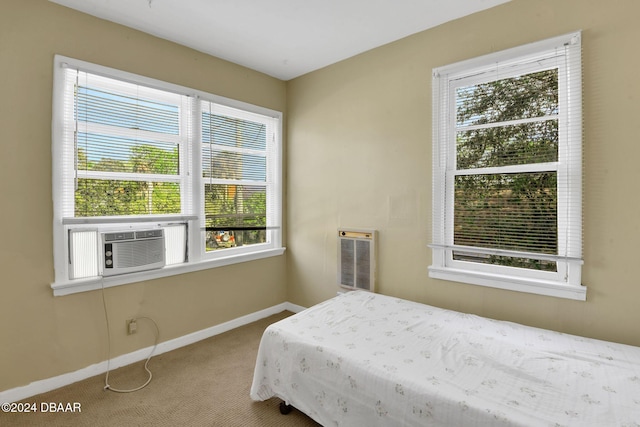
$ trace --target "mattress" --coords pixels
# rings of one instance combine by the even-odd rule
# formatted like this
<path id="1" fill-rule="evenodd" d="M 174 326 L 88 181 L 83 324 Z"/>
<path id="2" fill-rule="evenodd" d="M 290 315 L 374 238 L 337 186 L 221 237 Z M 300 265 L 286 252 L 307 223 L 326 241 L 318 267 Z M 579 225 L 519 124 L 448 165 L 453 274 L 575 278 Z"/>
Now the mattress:
<path id="1" fill-rule="evenodd" d="M 305 413 L 324 426 L 555 426 L 640 426 L 640 348 L 560 333 L 438 308 L 392 297 L 361 291 L 355 291 L 340 295 L 271 325 L 265 330 L 259 348 L 250 395 L 256 401 L 277 397 Z"/>

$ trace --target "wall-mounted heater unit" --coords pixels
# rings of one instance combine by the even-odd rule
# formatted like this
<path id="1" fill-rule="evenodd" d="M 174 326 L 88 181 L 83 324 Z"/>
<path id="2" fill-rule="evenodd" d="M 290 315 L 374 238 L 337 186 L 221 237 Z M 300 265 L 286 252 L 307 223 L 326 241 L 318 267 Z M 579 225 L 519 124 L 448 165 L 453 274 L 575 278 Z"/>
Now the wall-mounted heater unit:
<path id="1" fill-rule="evenodd" d="M 376 259 L 376 230 L 366 230 L 342 229 L 338 231 L 338 282 L 340 286 L 351 290 L 360 289 L 373 292 L 375 287 Z"/>
<path id="2" fill-rule="evenodd" d="M 103 248 L 103 262 L 102 264 L 103 276 L 109 276 L 153 269 L 162 268 L 165 264 L 165 249 L 164 234 L 162 229 L 150 229 L 148 230 L 134 230 L 110 232 L 101 233 Z"/>

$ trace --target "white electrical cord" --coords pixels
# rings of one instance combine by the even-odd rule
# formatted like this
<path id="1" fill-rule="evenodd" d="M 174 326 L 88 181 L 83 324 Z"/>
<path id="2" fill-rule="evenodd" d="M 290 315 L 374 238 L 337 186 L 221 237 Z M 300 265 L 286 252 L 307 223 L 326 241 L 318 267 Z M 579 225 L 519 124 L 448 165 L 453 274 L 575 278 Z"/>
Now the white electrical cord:
<path id="1" fill-rule="evenodd" d="M 146 382 L 137 388 L 124 390 L 113 388 L 109 383 L 110 364 L 111 354 L 111 337 L 107 306 L 106 304 L 104 284 L 104 278 L 101 277 L 102 300 L 106 323 L 107 331 L 108 353 L 107 364 L 107 368 L 105 376 L 105 385 L 103 389 L 119 393 L 129 393 L 141 390 L 151 382 L 153 376 L 151 372 L 148 368 L 148 364 L 158 344 L 159 336 L 159 328 L 156 322 L 151 318 L 144 316 L 135 318 L 134 320 L 142 319 L 146 319 L 152 322 L 156 330 L 155 341 L 151 351 L 145 362 L 144 367 L 149 376 Z"/>

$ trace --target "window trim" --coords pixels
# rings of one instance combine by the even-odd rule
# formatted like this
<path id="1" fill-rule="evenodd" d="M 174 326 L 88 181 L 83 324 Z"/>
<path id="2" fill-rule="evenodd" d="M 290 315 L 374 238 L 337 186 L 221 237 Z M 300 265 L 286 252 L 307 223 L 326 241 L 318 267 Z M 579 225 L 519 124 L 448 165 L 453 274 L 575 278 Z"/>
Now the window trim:
<path id="1" fill-rule="evenodd" d="M 52 121 L 52 176 L 54 280 L 50 285 L 55 295 L 63 295 L 137 282 L 282 255 L 286 249 L 282 245 L 283 191 L 282 172 L 282 130 L 283 114 L 278 111 L 205 92 L 60 55 L 54 55 Z M 181 151 L 188 153 L 185 160 L 190 166 L 190 171 L 198 171 L 187 179 L 181 174 L 176 180 L 186 180 L 186 190 L 192 199 L 192 208 L 190 212 L 183 211 L 179 214 L 154 215 L 128 218 L 124 221 L 117 217 L 64 218 L 64 177 L 68 170 L 68 163 L 60 160 L 68 157 L 69 146 L 65 142 L 64 106 L 65 82 L 63 69 L 67 67 L 163 91 L 193 97 L 192 112 L 198 114 L 200 110 L 194 105 L 203 100 L 273 119 L 275 146 L 272 176 L 275 192 L 272 196 L 275 208 L 269 224 L 271 241 L 243 247 L 206 252 L 204 245 L 204 233 L 201 229 L 202 212 L 204 208 L 197 194 L 203 188 L 199 144 L 181 143 Z M 112 229 L 114 225 L 120 224 L 123 228 L 135 228 L 144 223 L 168 224 L 177 222 L 187 223 L 188 259 L 184 264 L 169 265 L 159 269 L 107 277 L 100 276 L 78 279 L 69 279 L 70 269 L 68 260 L 69 246 L 67 231 L 69 227 L 89 225 L 96 228 Z M 200 141 L 201 128 L 198 119 L 194 119 L 191 131 L 195 141 Z"/>
<path id="2" fill-rule="evenodd" d="M 432 91 L 433 119 L 433 207 L 432 254 L 432 263 L 429 267 L 429 276 L 433 278 L 530 293 L 586 301 L 586 287 L 581 285 L 582 247 L 582 236 L 577 236 L 577 243 L 570 246 L 568 256 L 557 256 L 558 272 L 546 272 L 453 260 L 453 184 L 455 168 L 451 167 L 451 158 L 455 159 L 455 143 L 451 143 L 456 133 L 455 89 L 458 79 L 472 80 L 478 79 L 498 64 L 501 70 L 500 77 L 523 74 L 517 70 L 533 63 L 546 62 L 549 52 L 567 47 L 563 55 L 573 67 L 581 67 L 580 50 L 581 36 L 580 31 L 433 69 Z M 577 203 L 570 206 L 566 205 L 567 193 L 559 194 L 567 188 L 559 188 L 558 203 L 558 230 L 559 240 L 562 232 L 568 233 L 566 221 L 559 213 L 564 212 L 572 217 L 571 222 L 582 228 L 581 195 L 582 147 L 581 112 L 577 111 L 575 116 L 570 116 L 563 107 L 557 120 L 564 122 L 559 129 L 559 159 L 555 165 L 536 165 L 536 168 L 549 167 L 558 171 L 558 179 L 565 177 L 571 184 L 571 190 L 580 194 L 571 196 Z M 581 71 L 578 76 L 572 73 L 563 87 L 564 78 L 559 78 L 561 105 L 567 106 L 566 92 L 571 92 L 571 105 L 581 105 Z M 564 247 L 565 241 L 559 241 L 559 253 Z M 567 153 L 567 141 L 581 141 L 570 145 Z M 526 167 L 518 166 L 512 170 L 526 170 Z M 543 70 L 545 65 L 540 65 L 535 71 Z"/>
<path id="3" fill-rule="evenodd" d="M 266 199 L 267 222 L 266 229 L 268 243 L 224 249 L 224 251 L 203 251 L 200 255 L 203 260 L 214 260 L 218 258 L 226 258 L 235 254 L 239 256 L 255 251 L 251 249 L 263 245 L 267 247 L 282 247 L 282 242 L 282 142 L 276 145 L 276 151 L 272 154 L 265 148 L 265 156 L 267 160 L 267 172 L 266 181 L 259 185 L 270 188 L 269 182 L 274 181 L 281 189 Z M 202 106 L 207 103 L 215 104 L 215 110 L 222 114 L 231 109 L 241 109 L 240 116 L 247 120 L 264 122 L 267 127 L 273 126 L 264 119 L 266 115 L 253 110 L 228 104 L 224 105 L 210 97 L 200 97 L 197 101 L 197 110 L 199 115 L 203 110 Z M 194 192 L 199 191 L 199 201 L 205 200 L 205 188 L 207 184 L 227 183 L 230 181 L 215 178 L 209 179 L 199 174 L 194 180 Z M 278 124 L 273 130 L 275 139 L 281 142 L 282 127 L 281 119 Z M 198 144 L 193 158 L 200 162 L 202 161 L 201 151 L 204 144 Z M 200 247 L 206 247 L 206 237 L 204 233 L 200 233 Z M 236 185 L 251 185 L 251 180 L 241 180 L 236 182 Z M 238 151 L 247 152 L 254 151 L 246 148 Z M 201 163 L 197 168 L 202 170 Z M 269 164 L 275 167 L 269 169 Z M 198 210 L 203 211 L 202 205 Z M 272 211 L 274 215 L 267 215 Z M 254 117 L 258 115 L 263 117 Z"/>

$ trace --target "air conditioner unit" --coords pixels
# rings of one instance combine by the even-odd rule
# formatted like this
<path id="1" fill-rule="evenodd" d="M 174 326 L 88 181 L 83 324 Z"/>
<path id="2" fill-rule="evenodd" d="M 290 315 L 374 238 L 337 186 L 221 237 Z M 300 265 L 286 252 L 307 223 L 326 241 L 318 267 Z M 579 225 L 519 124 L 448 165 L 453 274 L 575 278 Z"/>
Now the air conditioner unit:
<path id="1" fill-rule="evenodd" d="M 164 234 L 162 229 L 149 229 L 147 230 L 135 230 L 108 232 L 101 233 L 103 249 L 103 259 L 102 268 L 103 276 L 109 276 L 147 270 L 162 268 L 165 264 L 165 247 Z"/>
<path id="2" fill-rule="evenodd" d="M 373 292 L 375 288 L 376 258 L 376 230 L 348 230 L 338 230 L 338 282 L 340 286 L 352 290 L 361 289 Z"/>

